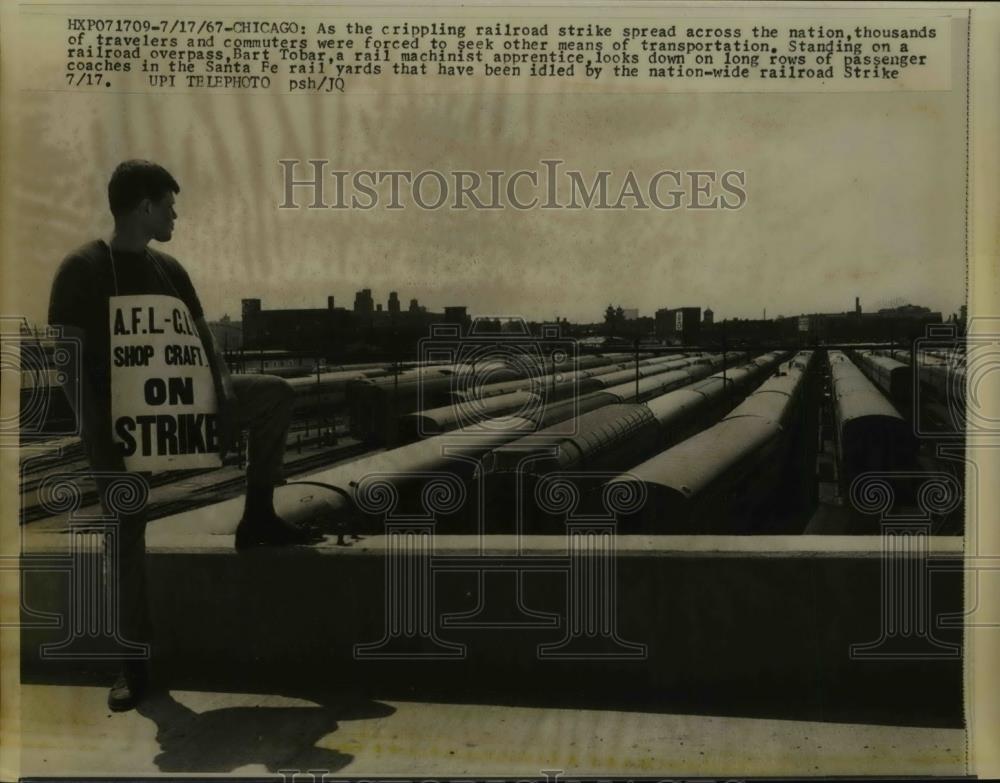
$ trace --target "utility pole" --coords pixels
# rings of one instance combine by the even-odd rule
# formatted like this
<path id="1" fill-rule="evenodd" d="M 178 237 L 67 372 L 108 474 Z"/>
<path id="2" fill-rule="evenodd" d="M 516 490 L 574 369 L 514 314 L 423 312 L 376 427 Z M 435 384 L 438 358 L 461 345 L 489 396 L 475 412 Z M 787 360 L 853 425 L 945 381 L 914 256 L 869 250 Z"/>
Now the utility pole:
<path id="1" fill-rule="evenodd" d="M 398 380 L 400 365 L 400 354 L 398 341 L 394 329 L 392 342 L 393 372 L 392 417 L 394 431 L 398 431 L 397 419 L 398 413 Z M 418 367 L 418 384 L 423 382 L 422 369 Z M 395 446 L 395 436 L 389 445 Z"/>
<path id="2" fill-rule="evenodd" d="M 635 360 L 635 389 L 636 401 L 638 403 L 640 374 L 639 365 L 639 351 L 640 339 L 637 335 L 634 340 Z"/>
<path id="3" fill-rule="evenodd" d="M 726 322 L 724 319 L 722 326 L 722 330 L 721 334 L 722 340 L 723 364 L 723 375 L 724 389 L 727 389 L 727 367 L 728 363 L 727 354 L 726 325 L 725 327 Z"/>

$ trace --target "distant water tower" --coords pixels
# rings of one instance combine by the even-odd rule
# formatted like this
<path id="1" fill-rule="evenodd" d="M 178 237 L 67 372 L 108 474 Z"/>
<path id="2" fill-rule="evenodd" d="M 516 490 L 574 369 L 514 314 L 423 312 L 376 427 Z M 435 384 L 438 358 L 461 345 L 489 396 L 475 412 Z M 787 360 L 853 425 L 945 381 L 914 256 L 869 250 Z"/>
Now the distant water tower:
<path id="1" fill-rule="evenodd" d="M 714 313 L 710 308 L 706 308 L 703 315 L 703 323 L 707 326 L 711 326 L 714 322 Z"/>

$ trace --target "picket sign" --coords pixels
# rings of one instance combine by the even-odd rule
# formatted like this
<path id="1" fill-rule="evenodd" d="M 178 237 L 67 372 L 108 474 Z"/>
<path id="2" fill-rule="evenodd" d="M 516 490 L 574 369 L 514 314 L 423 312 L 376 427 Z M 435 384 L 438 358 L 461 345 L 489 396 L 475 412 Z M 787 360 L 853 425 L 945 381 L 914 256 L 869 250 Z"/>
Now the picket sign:
<path id="1" fill-rule="evenodd" d="M 110 297 L 109 324 L 111 339 L 111 407 L 112 437 L 122 450 L 127 471 L 153 471 L 220 467 L 216 393 L 208 357 L 188 308 L 181 299 L 167 295 L 133 295 Z"/>

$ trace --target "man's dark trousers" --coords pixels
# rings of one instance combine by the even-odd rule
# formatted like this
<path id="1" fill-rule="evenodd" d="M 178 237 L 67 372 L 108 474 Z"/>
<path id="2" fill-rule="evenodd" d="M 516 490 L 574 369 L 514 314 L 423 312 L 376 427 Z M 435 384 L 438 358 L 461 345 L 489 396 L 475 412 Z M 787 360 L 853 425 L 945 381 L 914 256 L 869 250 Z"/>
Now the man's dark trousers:
<path id="1" fill-rule="evenodd" d="M 295 391 L 284 379 L 270 375 L 245 374 L 231 376 L 235 400 L 233 415 L 240 428 L 249 430 L 247 478 L 247 488 L 272 488 L 282 480 L 282 467 L 287 433 L 290 425 Z M 118 568 L 119 636 L 127 642 L 146 643 L 152 641 L 146 587 L 145 548 L 146 509 L 137 512 L 117 514 Z M 84 441 L 91 467 L 96 474 L 97 487 L 104 513 L 110 517 L 116 516 L 108 501 L 108 490 L 116 475 L 125 472 L 122 459 L 105 437 L 88 437 L 86 420 L 84 425 Z"/>

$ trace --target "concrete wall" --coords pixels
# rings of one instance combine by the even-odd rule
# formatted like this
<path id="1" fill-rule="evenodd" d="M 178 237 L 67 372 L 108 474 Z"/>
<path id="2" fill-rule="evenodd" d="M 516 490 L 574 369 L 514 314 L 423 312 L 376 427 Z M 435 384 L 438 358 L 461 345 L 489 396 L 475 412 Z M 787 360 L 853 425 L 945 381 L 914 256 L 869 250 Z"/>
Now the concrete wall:
<path id="1" fill-rule="evenodd" d="M 471 537 L 454 536 L 436 540 L 432 582 L 436 604 L 432 625 L 441 644 L 410 637 L 382 652 L 453 655 L 452 645 L 465 645 L 464 657 L 438 660 L 355 659 L 354 643 L 376 642 L 386 634 L 386 538 L 374 537 L 348 548 L 330 546 L 236 553 L 221 544 L 152 549 L 148 561 L 157 655 L 181 678 L 191 672 L 306 681 L 319 685 L 358 684 L 384 696 L 396 694 L 503 703 L 533 701 L 589 706 L 612 703 L 644 709 L 949 726 L 962 725 L 960 659 L 851 660 L 849 646 L 880 638 L 882 546 L 878 537 L 619 537 L 617 541 L 617 631 L 621 640 L 646 645 L 645 658 L 573 660 L 539 656 L 539 645 L 555 644 L 565 637 L 568 573 L 550 569 L 518 573 L 501 569 L 515 551 L 510 539 L 487 539 L 487 550 L 498 570 L 483 575 L 473 570 L 478 543 Z M 36 611 L 65 612 L 68 575 L 42 572 L 25 574 L 25 600 Z M 57 676 L 79 663 L 39 661 L 38 644 L 60 638 L 64 631 L 36 629 L 22 632 L 22 667 L 34 677 Z M 929 606 L 930 628 L 942 613 L 961 610 L 961 572 L 933 574 Z M 566 563 L 564 538 L 531 538 L 527 555 L 558 566 Z M 931 539 L 933 555 L 960 558 L 961 539 Z M 615 653 L 615 645 L 593 636 L 569 652 Z M 934 629 L 942 641 L 959 644 L 961 631 Z M 907 653 L 928 653 L 927 645 L 919 639 L 900 649 Z M 593 555 L 583 555 L 577 566 L 596 565 Z M 403 559 L 418 569 L 422 558 L 411 554 Z"/>

